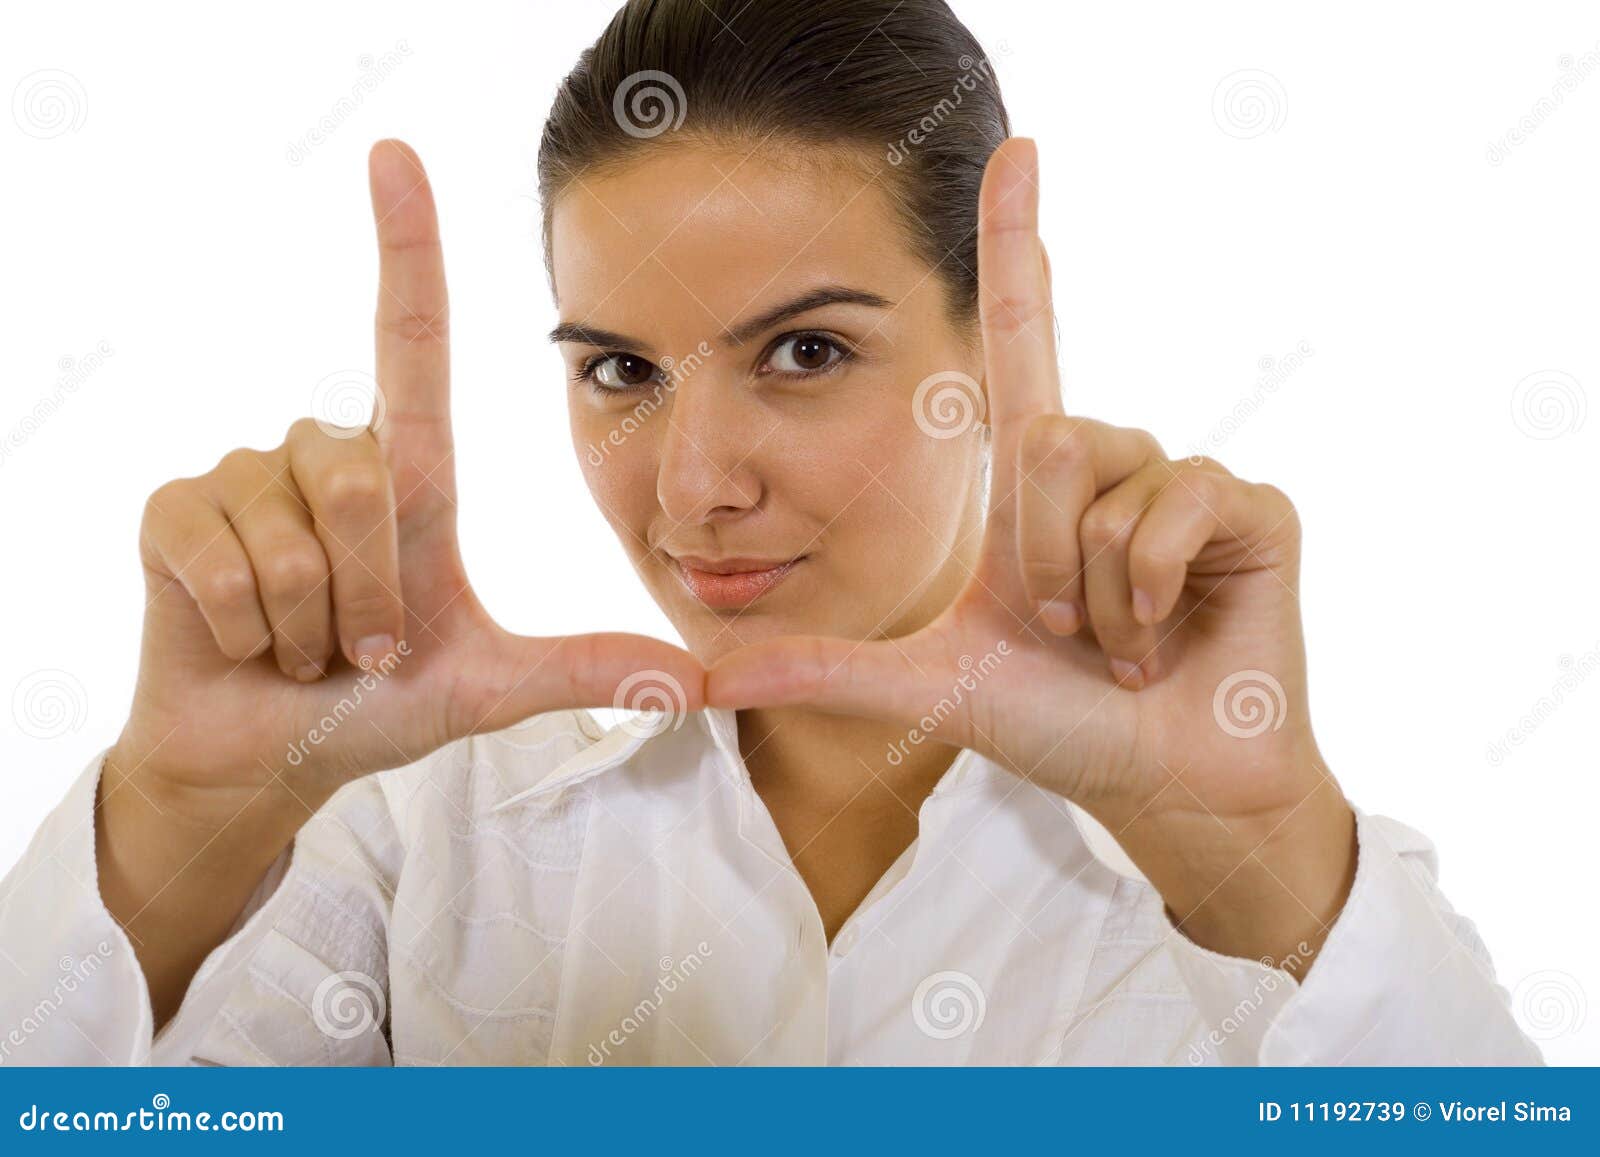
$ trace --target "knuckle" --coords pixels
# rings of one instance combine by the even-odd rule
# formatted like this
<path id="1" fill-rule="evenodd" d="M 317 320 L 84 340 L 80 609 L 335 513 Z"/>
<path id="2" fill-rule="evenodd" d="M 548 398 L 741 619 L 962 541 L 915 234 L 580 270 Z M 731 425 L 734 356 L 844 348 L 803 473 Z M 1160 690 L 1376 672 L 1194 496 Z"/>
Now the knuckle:
<path id="1" fill-rule="evenodd" d="M 1136 544 L 1130 551 L 1129 562 L 1130 572 L 1135 572 L 1147 576 L 1169 575 L 1172 571 L 1187 567 L 1189 561 L 1168 543 Z"/>
<path id="2" fill-rule="evenodd" d="M 1132 534 L 1134 516 L 1110 503 L 1102 502 L 1090 506 L 1080 522 L 1080 536 L 1086 547 L 1096 550 L 1102 550 L 1124 541 Z"/>
<path id="3" fill-rule="evenodd" d="M 377 444 L 370 427 L 352 431 L 351 427 L 343 427 L 327 418 L 305 415 L 292 422 L 284 438 L 283 447 L 291 456 L 304 454 L 314 450 L 320 451 L 331 445 L 336 450 L 365 449 L 376 450 Z"/>
<path id="4" fill-rule="evenodd" d="M 263 467 L 263 456 L 260 451 L 249 448 L 235 448 L 224 454 L 219 460 L 212 473 L 225 476 L 250 476 L 259 473 Z"/>
<path id="5" fill-rule="evenodd" d="M 302 596 L 316 589 L 327 577 L 326 559 L 319 544 L 312 542 L 287 544 L 274 551 L 269 559 L 262 563 L 263 579 L 267 586 L 277 592 L 287 592 Z"/>
<path id="6" fill-rule="evenodd" d="M 1030 579 L 1035 578 L 1052 581 L 1067 582 L 1079 578 L 1081 571 L 1075 559 L 1058 554 L 1046 555 L 1033 551 L 1019 552 L 1019 563 L 1024 575 Z"/>
<path id="7" fill-rule="evenodd" d="M 986 292 L 984 299 L 988 307 L 985 316 L 986 329 L 993 335 L 1003 337 L 1013 337 L 1028 330 L 1044 307 L 1044 303 L 1036 295 L 1017 292 L 1000 293 Z"/>
<path id="8" fill-rule="evenodd" d="M 188 490 L 193 486 L 193 479 L 178 479 L 166 482 L 150 493 L 145 502 L 143 513 L 143 523 L 147 528 L 156 525 L 164 519 L 170 511 L 186 499 Z"/>
<path id="9" fill-rule="evenodd" d="M 1301 532 L 1301 522 L 1299 510 L 1287 493 L 1275 485 L 1268 483 L 1256 484 L 1258 494 L 1262 495 L 1269 504 L 1282 514 L 1277 527 L 1282 531 L 1297 535 Z"/>
<path id="10" fill-rule="evenodd" d="M 378 328 L 385 333 L 401 339 L 408 343 L 428 341 L 444 343 L 449 340 L 449 312 L 447 307 L 433 313 L 407 306 L 398 306 L 379 315 L 377 322 Z"/>
<path id="11" fill-rule="evenodd" d="M 432 236 L 423 236 L 411 239 L 403 240 L 385 237 L 379 243 L 380 252 L 385 256 L 396 256 L 420 254 L 425 257 L 440 255 L 442 247 L 440 240 Z"/>
<path id="12" fill-rule="evenodd" d="M 340 512 L 375 513 L 385 509 L 388 490 L 388 473 L 380 463 L 368 461 L 349 461 L 340 463 L 328 469 L 320 480 L 320 492 L 333 509 Z"/>
<path id="13" fill-rule="evenodd" d="M 615 701 L 617 687 L 602 687 L 592 686 L 595 672 L 603 669 L 600 659 L 599 640 L 591 635 L 583 635 L 573 638 L 574 646 L 568 651 L 569 659 L 564 669 L 563 690 L 569 703 L 576 703 L 593 691 L 611 695 Z"/>
<path id="14" fill-rule="evenodd" d="M 1296 508 L 1293 501 L 1284 490 L 1274 484 L 1268 483 L 1256 483 L 1258 493 L 1265 497 L 1268 501 L 1288 512 L 1295 512 Z"/>
<path id="15" fill-rule="evenodd" d="M 342 627 L 351 627 L 376 623 L 387 623 L 398 605 L 398 600 L 388 592 L 380 588 L 347 596 L 339 600 L 337 607 L 338 616 Z"/>
<path id="16" fill-rule="evenodd" d="M 1227 476 L 1218 474 L 1200 467 L 1185 467 L 1177 471 L 1183 485 L 1195 499 L 1209 508 L 1215 507 L 1222 497 L 1229 480 Z"/>
<path id="17" fill-rule="evenodd" d="M 256 594 L 255 575 L 247 568 L 235 565 L 211 567 L 196 581 L 203 598 L 208 604 L 226 608 L 236 607 L 254 599 Z"/>
<path id="18" fill-rule="evenodd" d="M 1146 458 L 1166 457 L 1163 448 L 1159 440 L 1149 430 L 1135 426 L 1129 430 L 1130 435 L 1143 451 Z"/>
<path id="19" fill-rule="evenodd" d="M 1049 415 L 1044 418 L 1033 421 L 1024 432 L 1023 451 L 1026 461 L 1034 463 L 1036 468 L 1056 472 L 1066 472 L 1086 461 L 1090 450 L 1088 443 L 1082 432 L 1082 423 L 1056 415 Z"/>
<path id="20" fill-rule="evenodd" d="M 243 632 L 234 631 L 215 635 L 219 649 L 224 656 L 231 660 L 242 661 L 261 653 L 270 640 L 270 637 L 254 638 Z"/>
<path id="21" fill-rule="evenodd" d="M 286 432 L 284 440 L 285 445 L 303 444 L 308 441 L 328 437 L 322 425 L 318 420 L 310 416 L 302 416 L 291 423 Z"/>

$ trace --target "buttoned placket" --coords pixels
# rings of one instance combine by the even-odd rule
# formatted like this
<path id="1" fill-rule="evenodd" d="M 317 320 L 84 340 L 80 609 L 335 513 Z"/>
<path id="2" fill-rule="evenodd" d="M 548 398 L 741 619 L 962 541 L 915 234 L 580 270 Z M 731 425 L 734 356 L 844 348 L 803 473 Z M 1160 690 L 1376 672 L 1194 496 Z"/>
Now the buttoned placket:
<path id="1" fill-rule="evenodd" d="M 795 943 L 790 958 L 811 958 L 802 964 L 809 972 L 820 968 L 825 1016 L 819 1063 L 842 1063 L 832 1052 L 842 1035 L 833 1024 L 833 984 L 847 982 L 845 976 L 835 979 L 846 959 L 883 916 L 889 899 L 916 874 L 920 856 L 948 824 L 952 806 L 966 783 L 977 753 L 963 748 L 918 810 L 918 834 L 877 882 L 828 944 L 818 907 L 783 840 L 769 809 L 755 788 L 738 743 L 736 716 L 731 710 L 710 709 L 704 712 L 710 734 L 737 789 L 739 835 L 778 869 L 791 902 L 798 910 Z"/>

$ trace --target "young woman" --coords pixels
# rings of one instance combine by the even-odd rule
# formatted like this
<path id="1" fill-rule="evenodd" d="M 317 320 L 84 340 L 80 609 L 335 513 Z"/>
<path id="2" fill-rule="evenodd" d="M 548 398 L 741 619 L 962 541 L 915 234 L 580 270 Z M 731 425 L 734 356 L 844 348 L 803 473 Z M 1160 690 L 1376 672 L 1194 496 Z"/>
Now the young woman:
<path id="1" fill-rule="evenodd" d="M 386 140 L 369 161 L 380 255 L 376 366 L 384 403 L 369 430 L 300 421 L 273 451 L 233 450 L 208 474 L 163 485 L 150 500 L 140 542 L 149 602 L 136 698 L 120 740 L 86 768 L 4 886 L 0 943 L 29 980 L 5 986 L 6 1059 L 59 1063 L 1536 1063 L 1477 935 L 1437 891 L 1432 846 L 1412 829 L 1352 807 L 1321 757 L 1311 728 L 1297 596 L 1300 528 L 1288 499 L 1207 459 L 1171 459 L 1151 435 L 1068 414 L 1058 380 L 1048 261 L 1037 235 L 1038 158 L 1010 125 L 981 48 L 940 0 L 629 0 L 560 88 L 539 155 L 546 242 L 575 448 L 593 497 L 688 648 L 626 635 L 517 638 L 491 621 L 469 586 L 456 543 L 445 278 L 433 197 L 415 153 Z M 661 707 L 603 734 L 583 706 Z"/>

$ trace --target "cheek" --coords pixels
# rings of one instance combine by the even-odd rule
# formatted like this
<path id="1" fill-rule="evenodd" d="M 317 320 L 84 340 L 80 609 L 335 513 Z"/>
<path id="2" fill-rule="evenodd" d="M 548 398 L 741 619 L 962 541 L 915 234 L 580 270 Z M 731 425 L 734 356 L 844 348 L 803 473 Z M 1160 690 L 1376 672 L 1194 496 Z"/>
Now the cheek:
<path id="1" fill-rule="evenodd" d="M 854 403 L 824 420 L 797 427 L 781 448 L 788 492 L 798 497 L 818 525 L 830 524 L 824 537 L 861 546 L 886 559 L 902 560 L 946 549 L 977 471 L 971 436 L 942 439 L 930 437 L 916 421 L 912 404 L 915 381 L 903 388 L 898 382 L 881 382 L 850 400 Z"/>
<path id="2" fill-rule="evenodd" d="M 928 573 L 949 553 L 959 534 L 966 499 L 977 471 L 963 441 L 935 441 L 914 428 L 900 431 L 895 442 L 884 441 L 878 461 L 879 468 L 873 487 L 880 499 L 873 507 L 878 524 L 877 536 L 883 550 L 919 574 Z"/>
<path id="3" fill-rule="evenodd" d="M 617 532 L 631 554 L 639 551 L 656 504 L 656 465 L 647 430 L 632 422 L 620 420 L 618 415 L 590 410 L 575 402 L 568 411 L 573 445 L 586 483 L 599 511 Z"/>

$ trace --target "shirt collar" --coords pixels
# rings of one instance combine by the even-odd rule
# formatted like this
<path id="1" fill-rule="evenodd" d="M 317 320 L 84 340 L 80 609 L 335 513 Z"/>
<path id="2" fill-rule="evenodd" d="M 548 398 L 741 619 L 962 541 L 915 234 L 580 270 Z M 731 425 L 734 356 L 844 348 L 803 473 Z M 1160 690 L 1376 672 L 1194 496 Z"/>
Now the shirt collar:
<path id="1" fill-rule="evenodd" d="M 622 763 L 660 736 L 677 729 L 665 715 L 654 728 L 646 722 L 647 716 L 639 715 L 615 725 L 603 733 L 600 738 L 563 761 L 541 780 L 492 806 L 491 813 L 584 781 Z M 718 768 L 738 786 L 749 786 L 749 775 L 739 743 L 737 717 L 735 709 L 715 707 L 692 713 L 688 720 L 678 720 L 678 726 L 698 726 L 712 743 Z M 997 769 L 971 749 L 962 749 L 933 789 L 934 798 L 943 798 L 987 778 L 984 772 Z M 594 731 L 601 731 L 600 726 L 587 711 L 579 712 Z"/>
<path id="2" fill-rule="evenodd" d="M 672 717 L 658 714 L 654 726 L 646 722 L 650 716 L 638 715 L 610 728 L 596 741 L 565 760 L 540 781 L 491 807 L 492 813 L 589 779 L 627 760 L 644 747 L 683 726 L 699 727 L 714 747 L 718 767 L 739 787 L 749 787 L 749 774 L 739 744 L 737 716 L 732 708 L 707 708 L 672 726 Z M 1119 875 L 1137 880 L 1146 880 L 1112 834 L 1080 806 L 1061 796 L 1080 836 L 1096 859 Z M 969 788 L 999 779 L 1011 779 L 1011 774 L 973 749 L 962 749 L 934 788 L 929 801 L 937 805 Z M 583 715 L 597 732 L 600 725 L 585 711 Z"/>
<path id="3" fill-rule="evenodd" d="M 649 715 L 639 715 L 619 723 L 603 733 L 600 738 L 564 760 L 542 779 L 531 786 L 515 793 L 490 808 L 491 814 L 586 780 L 625 761 L 652 740 L 671 730 L 671 717 L 656 713 L 656 725 L 648 724 Z M 580 714 L 589 726 L 586 730 L 601 731 L 600 725 L 588 712 L 580 709 Z"/>
<path id="4" fill-rule="evenodd" d="M 720 757 L 718 764 L 740 784 L 749 784 L 749 775 L 739 743 L 736 711 L 726 708 L 707 708 L 700 714 Z M 1005 774 L 972 749 L 961 749 L 934 788 L 932 796 L 938 799 L 987 779 L 991 773 Z"/>
<path id="5" fill-rule="evenodd" d="M 739 782 L 748 781 L 748 773 L 739 744 L 736 710 L 729 708 L 709 707 L 698 713 L 698 720 L 706 729 L 719 757 L 719 765 Z"/>

